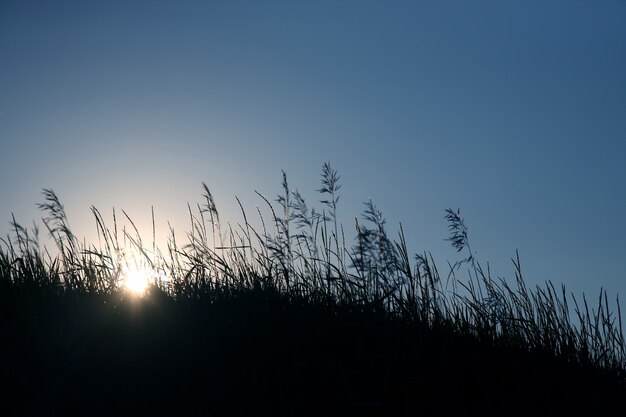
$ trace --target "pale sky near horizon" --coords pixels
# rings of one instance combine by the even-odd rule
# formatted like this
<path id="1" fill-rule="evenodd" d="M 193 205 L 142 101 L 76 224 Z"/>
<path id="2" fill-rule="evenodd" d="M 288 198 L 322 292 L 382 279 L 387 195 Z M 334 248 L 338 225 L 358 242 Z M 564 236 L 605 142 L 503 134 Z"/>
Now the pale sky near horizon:
<path id="1" fill-rule="evenodd" d="M 495 275 L 514 277 L 510 259 L 518 248 L 526 278 L 532 285 L 549 279 L 595 296 L 600 287 L 626 294 L 626 1 L 353 1 L 169 1 L 8 1 L 0 3 L 0 233 L 7 234 L 12 211 L 24 225 L 41 216 L 36 208 L 42 188 L 53 188 L 64 202 L 77 236 L 94 236 L 95 228 L 88 209 L 92 203 L 109 215 L 111 207 L 123 208 L 144 228 L 149 227 L 150 206 L 154 206 L 159 229 L 166 233 L 167 219 L 183 230 L 187 223 L 187 203 L 201 202 L 201 181 L 209 184 L 224 217 L 240 221 L 235 194 L 250 214 L 261 204 L 253 189 L 271 197 L 280 192 L 281 169 L 287 172 L 292 188 L 299 188 L 313 204 L 322 163 L 329 160 L 343 178 L 341 213 L 347 233 L 370 196 L 386 216 L 393 236 L 401 220 L 413 251 L 431 249 L 441 265 L 458 258 L 445 240 L 448 231 L 443 216 L 445 208 L 460 208 L 470 228 L 470 238 L 480 260 L 490 261 Z"/>

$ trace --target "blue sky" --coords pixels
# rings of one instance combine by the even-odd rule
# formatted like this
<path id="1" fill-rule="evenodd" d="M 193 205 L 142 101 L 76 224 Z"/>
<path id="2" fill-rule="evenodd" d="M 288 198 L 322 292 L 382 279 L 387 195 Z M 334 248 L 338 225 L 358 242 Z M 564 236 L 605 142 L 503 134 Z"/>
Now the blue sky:
<path id="1" fill-rule="evenodd" d="M 62 198 L 76 234 L 92 238 L 96 229 L 88 211 L 91 203 L 108 213 L 112 207 L 123 208 L 147 231 L 151 206 L 155 207 L 158 228 L 166 233 L 168 219 L 182 232 L 187 225 L 186 204 L 200 201 L 201 181 L 208 183 L 224 216 L 239 221 L 236 194 L 251 213 L 260 202 L 253 190 L 272 196 L 280 191 L 280 169 L 287 171 L 291 185 L 314 202 L 322 162 L 330 161 L 343 177 L 341 214 L 348 230 L 370 196 L 387 217 L 392 233 L 401 220 L 413 251 L 430 249 L 441 263 L 457 257 L 447 243 L 443 209 L 460 207 L 467 219 L 474 248 L 482 260 L 491 262 L 494 275 L 513 277 L 510 259 L 518 248 L 527 280 L 534 284 L 547 279 L 595 294 L 602 285 L 613 293 L 626 291 L 626 1 L 542 1 L 300 2 L 131 2 L 3 1 L 0 7 L 0 214 L 5 234 L 12 211 L 23 224 L 40 217 L 35 207 L 43 187 L 52 187 Z"/>

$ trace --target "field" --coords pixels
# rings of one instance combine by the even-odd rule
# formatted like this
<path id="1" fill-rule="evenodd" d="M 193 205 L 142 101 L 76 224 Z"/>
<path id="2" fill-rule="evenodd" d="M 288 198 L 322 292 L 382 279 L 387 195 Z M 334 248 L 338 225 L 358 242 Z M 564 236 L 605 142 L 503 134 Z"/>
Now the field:
<path id="1" fill-rule="evenodd" d="M 355 227 L 355 236 L 350 241 L 337 218 L 340 185 L 338 172 L 323 164 L 320 209 L 311 209 L 298 192 L 291 190 L 284 174 L 281 193 L 275 201 L 258 195 L 272 215 L 268 220 L 258 213 L 260 227 L 254 227 L 242 206 L 243 223 L 224 227 L 210 192 L 204 185 L 204 204 L 189 210 L 192 225 L 184 240 L 171 231 L 166 252 L 144 242 L 129 217 L 122 213 L 130 228 L 121 228 L 117 218 L 108 226 L 97 208 L 92 209 L 99 232 L 98 244 L 84 244 L 70 231 L 63 206 L 53 190 L 44 190 L 45 228 L 57 247 L 51 252 L 41 246 L 36 232 L 13 222 L 13 234 L 2 240 L 0 255 L 0 310 L 2 405 L 11 414 L 79 414 L 286 415 L 605 415 L 626 401 L 626 351 L 619 300 L 613 301 L 605 291 L 591 301 L 584 297 L 579 299 L 548 282 L 543 287 L 527 288 L 518 258 L 513 259 L 517 271 L 514 282 L 491 278 L 488 268 L 473 256 L 464 219 L 458 210 L 446 210 L 450 243 L 466 257 L 441 273 L 430 253 L 410 255 L 401 228 L 397 240 L 388 235 L 384 218 L 370 200 Z"/>

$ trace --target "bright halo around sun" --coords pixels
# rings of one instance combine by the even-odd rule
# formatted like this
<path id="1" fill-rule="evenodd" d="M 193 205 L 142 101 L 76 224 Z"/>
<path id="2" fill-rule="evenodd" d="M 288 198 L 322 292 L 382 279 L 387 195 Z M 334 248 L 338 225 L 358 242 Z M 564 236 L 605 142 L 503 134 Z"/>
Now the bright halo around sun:
<path id="1" fill-rule="evenodd" d="M 139 295 L 143 294 L 146 289 L 148 285 L 149 279 L 149 272 L 144 269 L 131 268 L 126 272 L 125 283 L 125 287 L 134 294 Z"/>
<path id="2" fill-rule="evenodd" d="M 149 264 L 139 256 L 132 254 L 125 254 L 121 263 L 123 284 L 127 291 L 135 295 L 139 296 L 143 295 L 151 281 L 153 276 L 153 271 Z"/>

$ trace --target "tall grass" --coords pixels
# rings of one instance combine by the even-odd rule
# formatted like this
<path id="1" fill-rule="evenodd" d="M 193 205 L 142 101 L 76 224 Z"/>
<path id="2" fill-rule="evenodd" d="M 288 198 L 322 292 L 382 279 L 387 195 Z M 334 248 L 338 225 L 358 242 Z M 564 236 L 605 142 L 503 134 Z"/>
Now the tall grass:
<path id="1" fill-rule="evenodd" d="M 530 289 L 524 281 L 519 256 L 514 257 L 515 282 L 492 277 L 489 268 L 474 257 L 464 219 L 458 210 L 445 210 L 452 246 L 468 256 L 450 266 L 443 277 L 430 252 L 410 255 L 401 224 L 396 239 L 389 235 L 384 216 L 372 201 L 367 201 L 360 219 L 355 219 L 354 236 L 349 244 L 338 218 L 340 175 L 326 162 L 322 169 L 320 193 L 321 208 L 311 208 L 300 193 L 289 186 L 286 173 L 282 174 L 282 191 L 274 201 L 257 193 L 271 215 L 267 219 L 257 207 L 258 226 L 254 227 L 239 200 L 243 221 L 234 225 L 222 223 L 213 196 L 203 183 L 203 203 L 189 209 L 190 227 L 183 244 L 171 226 L 165 251 L 161 251 L 155 243 L 154 218 L 152 214 L 153 233 L 151 245 L 144 242 L 131 218 L 123 211 L 125 227 L 118 221 L 119 213 L 113 211 L 113 225 L 107 225 L 100 211 L 91 206 L 98 233 L 98 244 L 81 243 L 71 231 L 64 208 L 53 190 L 43 190 L 44 202 L 38 206 L 44 213 L 44 225 L 56 248 L 54 254 L 40 245 L 38 228 L 29 229 L 12 220 L 12 233 L 0 242 L 0 286 L 32 286 L 58 292 L 123 293 L 125 264 L 139 263 L 150 271 L 153 286 L 177 299 L 196 298 L 222 291 L 270 289 L 295 299 L 355 310 L 377 311 L 430 327 L 469 336 L 490 344 L 552 355 L 572 363 L 589 365 L 616 373 L 623 379 L 626 374 L 626 350 L 619 299 L 613 305 L 604 289 L 593 303 L 585 296 L 578 298 L 550 282 Z"/>

